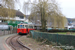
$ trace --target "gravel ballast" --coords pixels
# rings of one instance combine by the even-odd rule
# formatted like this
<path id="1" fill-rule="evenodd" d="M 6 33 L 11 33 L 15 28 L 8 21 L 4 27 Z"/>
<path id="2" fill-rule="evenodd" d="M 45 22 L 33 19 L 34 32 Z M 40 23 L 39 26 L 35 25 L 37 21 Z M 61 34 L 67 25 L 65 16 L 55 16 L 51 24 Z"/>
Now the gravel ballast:
<path id="1" fill-rule="evenodd" d="M 29 38 L 26 36 L 22 36 L 20 39 L 19 37 L 19 41 L 22 43 L 26 46 L 30 48 L 32 49 L 30 50 L 62 50 L 58 48 L 53 48 L 52 45 L 45 45 L 47 44 L 43 45 L 39 45 L 41 44 L 41 42 L 37 42 L 35 39 Z"/>

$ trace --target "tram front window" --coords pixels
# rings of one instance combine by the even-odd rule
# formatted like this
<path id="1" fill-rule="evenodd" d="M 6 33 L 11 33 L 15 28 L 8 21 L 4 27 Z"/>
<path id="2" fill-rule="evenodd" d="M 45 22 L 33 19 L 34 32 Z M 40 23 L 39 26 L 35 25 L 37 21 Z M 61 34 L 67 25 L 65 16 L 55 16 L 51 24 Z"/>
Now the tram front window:
<path id="1" fill-rule="evenodd" d="M 18 24 L 18 28 L 21 28 L 20 24 L 19 26 Z"/>
<path id="2" fill-rule="evenodd" d="M 22 25 L 22 28 L 24 28 L 24 25 Z"/>
<path id="3" fill-rule="evenodd" d="M 18 25 L 18 28 L 24 28 L 24 25 Z"/>

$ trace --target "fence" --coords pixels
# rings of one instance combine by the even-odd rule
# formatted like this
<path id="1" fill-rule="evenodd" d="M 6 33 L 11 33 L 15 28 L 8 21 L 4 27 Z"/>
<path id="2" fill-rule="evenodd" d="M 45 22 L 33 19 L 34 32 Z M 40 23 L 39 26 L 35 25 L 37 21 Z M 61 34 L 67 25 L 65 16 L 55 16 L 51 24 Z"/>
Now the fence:
<path id="1" fill-rule="evenodd" d="M 0 30 L 0 36 L 5 35 L 17 33 L 17 28 L 13 28 L 13 31 L 12 29 L 8 30 Z"/>
<path id="2" fill-rule="evenodd" d="M 53 34 L 49 33 L 37 32 L 32 30 L 30 31 L 31 33 L 33 38 L 38 39 L 36 38 L 41 38 L 46 39 L 53 42 L 61 43 L 62 45 L 66 45 L 75 46 L 75 36 L 73 35 L 65 35 Z"/>

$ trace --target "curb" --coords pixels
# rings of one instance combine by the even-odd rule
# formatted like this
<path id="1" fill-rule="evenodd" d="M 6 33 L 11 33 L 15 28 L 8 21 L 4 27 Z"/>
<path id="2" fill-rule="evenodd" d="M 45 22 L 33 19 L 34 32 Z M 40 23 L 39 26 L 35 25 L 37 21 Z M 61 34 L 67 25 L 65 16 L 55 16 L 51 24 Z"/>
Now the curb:
<path id="1" fill-rule="evenodd" d="M 11 44 L 7 44 L 7 41 L 11 36 L 9 36 L 6 40 L 6 41 L 5 41 L 10 50 L 13 50 L 14 47 L 15 50 L 15 47 L 10 43 Z M 14 38 L 14 37 L 15 36 L 11 37 Z M 11 45 L 11 46 L 10 47 L 10 45 Z"/>
<path id="2" fill-rule="evenodd" d="M 5 45 L 10 49 L 8 50 L 12 50 L 11 47 L 9 47 L 6 43 L 5 41 Z"/>
<path id="3" fill-rule="evenodd" d="M 7 43 L 7 39 L 11 37 L 8 37 L 5 41 L 5 45 L 11 50 L 13 50 L 11 48 Z"/>

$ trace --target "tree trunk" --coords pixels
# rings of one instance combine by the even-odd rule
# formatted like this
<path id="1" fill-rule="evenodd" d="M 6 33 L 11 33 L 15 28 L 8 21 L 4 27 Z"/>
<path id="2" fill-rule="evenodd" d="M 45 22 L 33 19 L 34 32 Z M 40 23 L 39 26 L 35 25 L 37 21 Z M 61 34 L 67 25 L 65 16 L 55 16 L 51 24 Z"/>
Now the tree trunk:
<path id="1" fill-rule="evenodd" d="M 42 8 L 41 17 L 41 24 L 43 33 L 45 30 L 46 32 L 46 22 L 45 15 L 46 17 L 45 13 L 44 8 Z"/>

